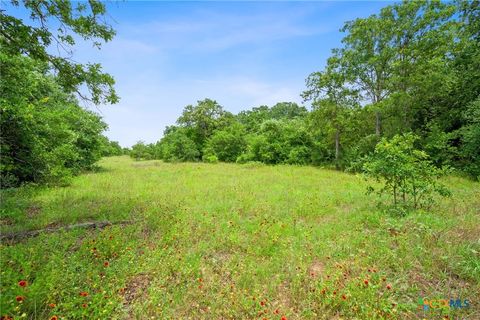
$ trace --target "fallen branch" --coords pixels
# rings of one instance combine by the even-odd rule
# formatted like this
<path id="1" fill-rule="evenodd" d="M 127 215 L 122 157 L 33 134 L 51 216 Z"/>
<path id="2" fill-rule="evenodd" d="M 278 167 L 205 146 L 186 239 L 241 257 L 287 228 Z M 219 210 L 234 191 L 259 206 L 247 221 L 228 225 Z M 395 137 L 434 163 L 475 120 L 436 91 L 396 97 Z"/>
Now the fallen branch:
<path id="1" fill-rule="evenodd" d="M 74 229 L 80 228 L 89 229 L 102 229 L 108 226 L 117 225 L 125 225 L 132 224 L 134 221 L 123 220 L 125 221 L 108 222 L 110 221 L 92 222 L 81 223 L 77 224 L 64 226 L 51 227 L 47 227 L 42 229 L 10 233 L 0 234 L 0 241 L 5 242 L 9 241 L 16 242 L 28 238 L 35 237 L 43 233 L 50 233 L 60 231 L 68 231 Z"/>

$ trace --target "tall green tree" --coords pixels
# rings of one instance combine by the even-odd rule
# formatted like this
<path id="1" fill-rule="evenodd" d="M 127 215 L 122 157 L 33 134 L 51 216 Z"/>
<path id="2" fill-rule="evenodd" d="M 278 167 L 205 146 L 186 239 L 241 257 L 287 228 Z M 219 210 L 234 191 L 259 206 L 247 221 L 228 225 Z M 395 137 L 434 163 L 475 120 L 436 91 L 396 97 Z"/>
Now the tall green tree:
<path id="1" fill-rule="evenodd" d="M 357 89 L 362 98 L 365 103 L 370 104 L 375 114 L 375 134 L 379 137 L 381 133 L 382 113 L 382 106 L 381 102 L 386 98 L 391 90 L 389 83 L 390 78 L 392 75 L 392 65 L 395 54 L 395 49 L 391 47 L 392 33 L 392 24 L 389 20 L 377 15 L 373 15 L 367 18 L 361 18 L 347 22 L 341 31 L 348 33 L 342 40 L 343 48 L 334 51 L 339 58 L 342 71 L 346 76 L 345 81 L 348 81 L 350 86 Z"/>
<path id="2" fill-rule="evenodd" d="M 183 111 L 181 116 L 177 120 L 177 124 L 182 127 L 190 129 L 191 137 L 196 144 L 198 150 L 203 150 L 203 149 L 208 138 L 212 135 L 214 131 L 225 127 L 234 120 L 233 115 L 223 109 L 223 107 L 214 100 L 209 99 L 205 99 L 198 102 L 196 106 L 190 105 L 186 106 Z"/>
<path id="3" fill-rule="evenodd" d="M 339 58 L 335 56 L 328 59 L 326 70 L 320 72 L 316 72 L 310 75 L 307 80 L 307 89 L 302 95 L 305 100 L 312 100 L 313 113 L 318 120 L 317 124 L 326 126 L 328 131 L 333 132 L 335 148 L 335 167 L 340 170 L 341 144 L 341 137 L 348 123 L 351 112 L 357 105 L 357 92 L 348 87 L 346 81 L 346 74 L 342 72 Z"/>

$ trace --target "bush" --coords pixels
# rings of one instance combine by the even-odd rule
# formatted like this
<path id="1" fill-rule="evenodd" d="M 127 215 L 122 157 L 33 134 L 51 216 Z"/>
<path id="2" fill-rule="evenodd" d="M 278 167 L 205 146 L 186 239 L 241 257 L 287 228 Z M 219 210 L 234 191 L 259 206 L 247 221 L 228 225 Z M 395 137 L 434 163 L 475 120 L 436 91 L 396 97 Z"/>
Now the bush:
<path id="1" fill-rule="evenodd" d="M 218 160 L 217 156 L 213 155 L 209 155 L 209 156 L 204 155 L 203 160 L 204 162 L 211 163 L 218 163 L 219 159 Z"/>
<path id="2" fill-rule="evenodd" d="M 384 186 L 377 191 L 380 193 L 386 192 L 392 195 L 394 207 L 400 204 L 416 208 L 433 203 L 433 199 L 432 194 L 437 193 L 442 196 L 447 196 L 451 194 L 445 187 L 438 182 L 438 178 L 445 173 L 445 170 L 433 166 L 427 155 L 424 151 L 416 150 L 414 144 L 418 137 L 410 133 L 407 134 L 394 136 L 391 140 L 383 139 L 378 143 L 373 154 L 369 157 L 363 167 L 365 173 L 379 181 L 384 183 Z M 369 192 L 375 191 L 373 187 L 369 187 Z"/>
<path id="3" fill-rule="evenodd" d="M 169 162 L 184 161 L 199 161 L 200 153 L 194 141 L 188 136 L 186 130 L 179 128 L 174 130 L 163 137 L 159 145 L 162 160 Z"/>
<path id="4" fill-rule="evenodd" d="M 217 130 L 209 139 L 204 150 L 204 155 L 208 157 L 213 155 L 217 157 L 218 160 L 226 162 L 235 162 L 239 155 L 246 150 L 245 132 L 242 126 L 237 124 L 222 130 Z"/>
<path id="5" fill-rule="evenodd" d="M 102 155 L 104 140 L 102 133 L 107 127 L 98 115 L 79 106 L 77 100 L 70 94 L 65 93 L 58 83 L 55 77 L 48 75 L 45 66 L 26 57 L 18 56 L 14 57 L 8 56 L 0 52 L 0 63 L 2 67 L 2 80 L 0 84 L 1 98 L 0 120 L 1 134 L 0 180 L 2 188 L 15 187 L 25 182 L 46 183 L 60 183 L 64 184 L 74 175 L 84 170 L 93 168 L 95 163 Z"/>

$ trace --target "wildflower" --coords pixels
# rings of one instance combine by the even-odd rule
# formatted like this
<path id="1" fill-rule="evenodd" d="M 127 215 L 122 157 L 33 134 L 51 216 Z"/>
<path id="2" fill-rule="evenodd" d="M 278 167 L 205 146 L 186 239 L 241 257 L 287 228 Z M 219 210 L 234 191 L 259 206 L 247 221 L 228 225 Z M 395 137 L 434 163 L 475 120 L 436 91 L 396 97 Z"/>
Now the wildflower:
<path id="1" fill-rule="evenodd" d="M 83 308 L 87 308 L 87 304 L 85 303 L 83 303 L 82 306 Z"/>
<path id="2" fill-rule="evenodd" d="M 260 304 L 261 306 L 265 306 L 266 302 L 265 304 L 265 301 L 261 301 Z"/>
<path id="3" fill-rule="evenodd" d="M 333 295 L 336 295 L 337 293 L 335 289 L 333 292 Z"/>
<path id="4" fill-rule="evenodd" d="M 366 278 L 364 281 L 364 283 L 367 287 L 369 283 L 369 282 Z"/>
<path id="5" fill-rule="evenodd" d="M 51 302 L 48 306 L 51 308 L 55 308 L 56 306 L 56 304 L 52 303 Z"/>
<path id="6" fill-rule="evenodd" d="M 55 315 L 51 317 L 50 320 L 58 320 L 58 317 Z"/>
<path id="7" fill-rule="evenodd" d="M 199 285 L 198 288 L 201 289 L 204 287 L 201 285 Z"/>
<path id="8" fill-rule="evenodd" d="M 386 288 L 389 290 L 393 289 L 392 288 L 391 284 L 387 284 Z"/>
<path id="9" fill-rule="evenodd" d="M 26 280 L 22 280 L 18 282 L 18 285 L 22 287 L 26 287 L 27 285 L 27 281 Z"/>
<path id="10" fill-rule="evenodd" d="M 281 319 L 282 320 L 287 320 L 287 317 L 286 316 L 282 316 Z"/>
<path id="11" fill-rule="evenodd" d="M 274 312 L 274 314 L 279 314 L 279 310 L 277 308 Z"/>
<path id="12" fill-rule="evenodd" d="M 22 296 L 16 296 L 16 300 L 17 302 L 21 302 L 24 301 L 25 298 Z"/>
<path id="13" fill-rule="evenodd" d="M 85 297 L 89 296 L 88 295 L 88 292 L 80 292 L 80 296 Z"/>
<path id="14" fill-rule="evenodd" d="M 198 280 L 200 283 L 204 281 L 202 280 L 204 279 L 200 278 Z"/>
<path id="15" fill-rule="evenodd" d="M 326 289 L 325 288 L 321 290 L 321 293 L 324 295 L 326 293 Z"/>
<path id="16" fill-rule="evenodd" d="M 107 261 L 106 261 L 103 263 L 104 267 L 108 267 L 109 266 L 109 262 Z"/>
<path id="17" fill-rule="evenodd" d="M 348 299 L 347 298 L 347 297 L 344 293 L 342 296 L 343 301 L 344 300 Z"/>

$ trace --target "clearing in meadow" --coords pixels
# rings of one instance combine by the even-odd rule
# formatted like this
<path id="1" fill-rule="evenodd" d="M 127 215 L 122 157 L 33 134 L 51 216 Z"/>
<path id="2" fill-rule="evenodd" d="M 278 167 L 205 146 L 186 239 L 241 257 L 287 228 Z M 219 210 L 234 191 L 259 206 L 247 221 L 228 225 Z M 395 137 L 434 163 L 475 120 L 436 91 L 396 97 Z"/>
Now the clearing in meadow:
<path id="1" fill-rule="evenodd" d="M 480 291 L 480 204 L 479 183 L 456 177 L 444 179 L 455 196 L 441 200 L 428 211 L 416 211 L 404 217 L 391 216 L 378 207 L 376 198 L 365 194 L 367 183 L 361 176 L 312 167 L 190 163 L 169 164 L 158 161 L 136 162 L 125 156 L 102 159 L 98 172 L 78 176 L 68 187 L 28 187 L 2 192 L 1 217 L 1 234 L 89 222 L 108 221 L 129 223 L 94 229 L 78 228 L 48 233 L 18 241 L 3 241 L 1 248 L 1 313 L 29 319 L 46 319 L 56 316 L 62 319 L 412 319 L 420 318 L 437 319 L 447 315 L 451 318 L 480 319 L 478 295 Z M 461 299 L 461 305 L 442 307 L 443 299 Z M 424 307 L 422 299 L 428 300 L 429 308 Z"/>

